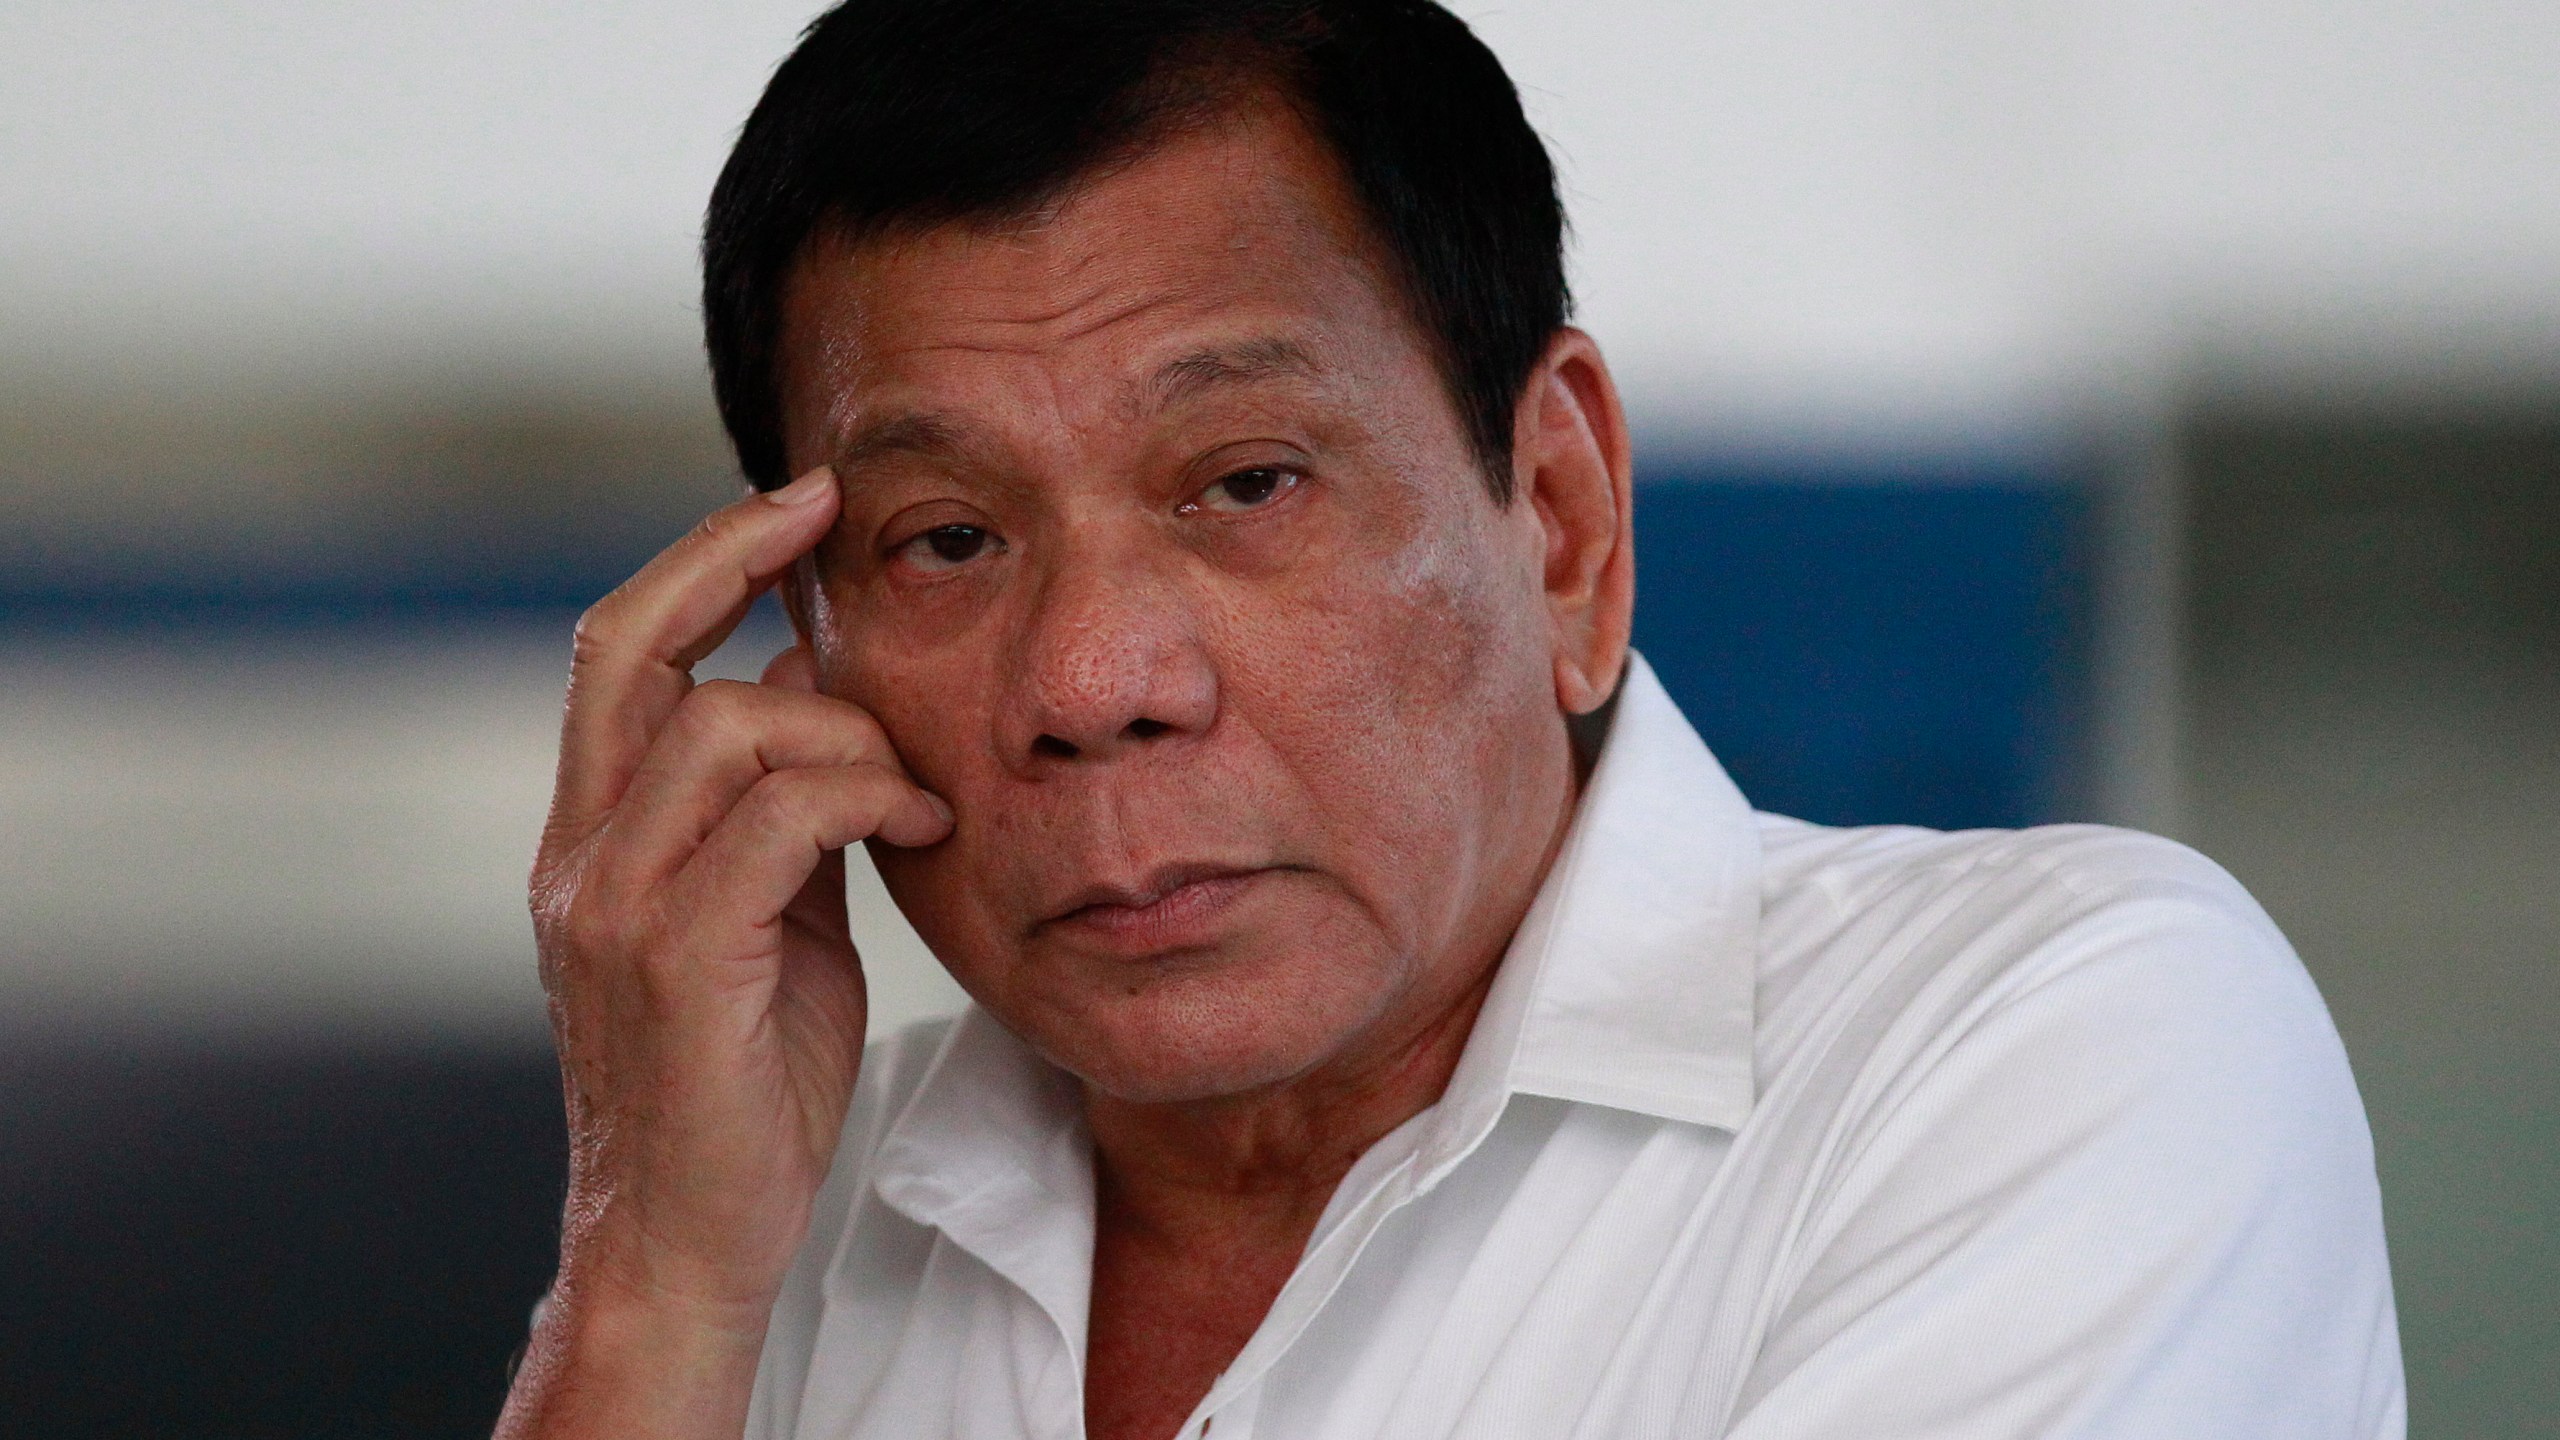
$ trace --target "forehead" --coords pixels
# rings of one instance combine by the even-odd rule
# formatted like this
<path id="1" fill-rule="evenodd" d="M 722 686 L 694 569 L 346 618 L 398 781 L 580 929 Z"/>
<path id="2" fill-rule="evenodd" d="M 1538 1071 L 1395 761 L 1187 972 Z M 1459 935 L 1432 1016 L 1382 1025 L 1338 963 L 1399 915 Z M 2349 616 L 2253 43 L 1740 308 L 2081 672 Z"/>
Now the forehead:
<path id="1" fill-rule="evenodd" d="M 780 362 L 786 429 L 796 455 L 848 433 L 884 404 L 962 399 L 970 388 L 1013 384 L 1036 370 L 1051 389 L 1141 388 L 1179 356 L 1285 343 L 1328 369 L 1362 371 L 1412 358 L 1419 341 L 1386 277 L 1389 269 L 1332 155 L 1283 102 L 1262 99 L 1177 135 L 1079 185 L 1040 212 L 1006 224 L 955 225 L 856 243 L 834 240 L 815 243 L 786 288 Z"/>

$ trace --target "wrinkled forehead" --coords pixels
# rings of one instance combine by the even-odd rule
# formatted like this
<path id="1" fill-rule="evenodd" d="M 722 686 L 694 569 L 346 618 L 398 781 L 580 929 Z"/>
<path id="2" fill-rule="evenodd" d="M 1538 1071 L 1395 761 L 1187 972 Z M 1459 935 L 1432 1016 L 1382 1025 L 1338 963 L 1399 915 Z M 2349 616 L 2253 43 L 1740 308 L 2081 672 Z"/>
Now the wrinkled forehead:
<path id="1" fill-rule="evenodd" d="M 821 236 L 808 248 L 785 290 L 779 371 L 786 433 L 796 466 L 841 442 L 882 405 L 966 402 L 974 390 L 1044 388 L 1063 408 L 1135 407 L 1180 373 L 1186 359 L 1379 374 L 1408 369 L 1423 344 L 1335 159 L 1284 103 L 1250 105 L 1179 133 L 1089 179 L 1034 213 L 1000 222 L 959 223 L 874 237 Z"/>

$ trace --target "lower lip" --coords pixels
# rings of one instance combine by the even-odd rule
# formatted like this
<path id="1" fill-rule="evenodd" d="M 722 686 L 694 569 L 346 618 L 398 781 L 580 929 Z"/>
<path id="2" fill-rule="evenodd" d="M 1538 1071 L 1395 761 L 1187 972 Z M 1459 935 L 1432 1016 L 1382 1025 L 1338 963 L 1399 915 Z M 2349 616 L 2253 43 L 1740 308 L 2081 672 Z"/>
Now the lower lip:
<path id="1" fill-rule="evenodd" d="M 1058 928 L 1133 955 L 1143 955 L 1207 944 L 1224 913 L 1267 872 L 1256 871 L 1190 882 L 1143 906 L 1091 905 L 1070 913 L 1053 922 Z"/>

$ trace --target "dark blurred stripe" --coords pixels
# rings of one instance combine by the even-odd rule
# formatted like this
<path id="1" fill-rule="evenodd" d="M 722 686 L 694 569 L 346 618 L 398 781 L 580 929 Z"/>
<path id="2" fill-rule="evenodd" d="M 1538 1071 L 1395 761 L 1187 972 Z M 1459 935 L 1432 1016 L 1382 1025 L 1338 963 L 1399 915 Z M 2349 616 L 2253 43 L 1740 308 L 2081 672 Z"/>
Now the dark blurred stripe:
<path id="1" fill-rule="evenodd" d="M 280 572 L 121 579 L 19 577 L 14 584 L 0 579 L 0 629 L 25 637 L 121 635 L 147 636 L 182 631 L 229 630 L 242 632 L 427 628 L 448 632 L 532 620 L 569 621 L 648 558 L 642 554 L 601 560 L 591 556 L 564 556 L 545 567 L 464 569 L 380 579 Z"/>
<path id="2" fill-rule="evenodd" d="M 0 1431 L 33 1436 L 157 1437 L 482 1436 L 494 1422 L 508 1363 L 553 1265 L 564 1152 L 556 1073 L 547 1052 L 308 1039 L 189 1043 L 115 1035 L 88 1046 L 12 1047 L 0 1065 L 0 1367 Z"/>

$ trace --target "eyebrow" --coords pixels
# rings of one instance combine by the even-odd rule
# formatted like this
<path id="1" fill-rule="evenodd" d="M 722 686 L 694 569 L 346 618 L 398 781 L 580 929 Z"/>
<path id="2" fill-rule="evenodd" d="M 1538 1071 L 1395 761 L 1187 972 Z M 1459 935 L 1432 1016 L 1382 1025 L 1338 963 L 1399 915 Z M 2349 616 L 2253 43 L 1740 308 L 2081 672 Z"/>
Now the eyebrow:
<path id="1" fill-rule="evenodd" d="M 1276 337 L 1264 337 L 1235 344 L 1204 349 L 1174 360 L 1159 368 L 1146 386 L 1149 409 L 1160 411 L 1194 397 L 1205 390 L 1287 376 L 1304 378 L 1320 375 L 1324 368 L 1305 349 L 1294 342 Z"/>
<path id="2" fill-rule="evenodd" d="M 928 412 L 902 412 L 863 427 L 843 445 L 830 462 L 841 472 L 848 472 L 884 458 L 903 455 L 956 461 L 973 448 L 966 427 L 948 417 Z"/>

